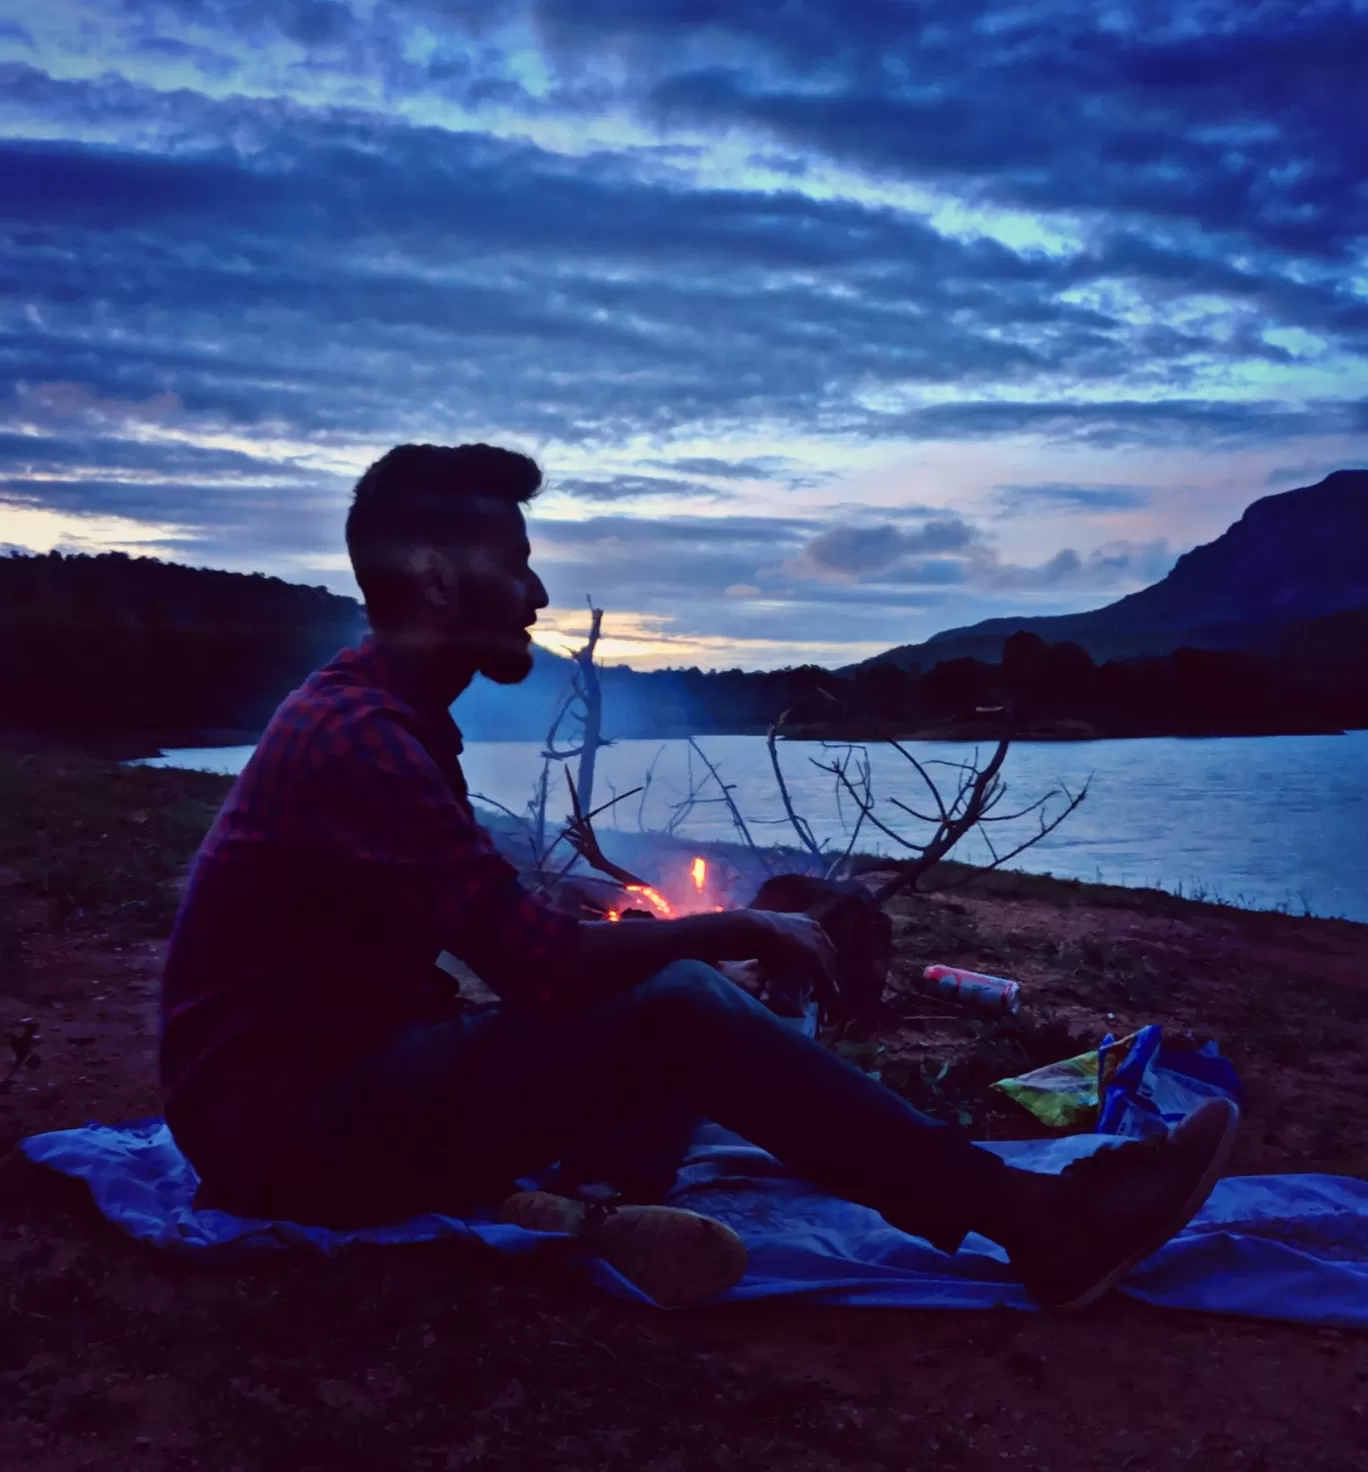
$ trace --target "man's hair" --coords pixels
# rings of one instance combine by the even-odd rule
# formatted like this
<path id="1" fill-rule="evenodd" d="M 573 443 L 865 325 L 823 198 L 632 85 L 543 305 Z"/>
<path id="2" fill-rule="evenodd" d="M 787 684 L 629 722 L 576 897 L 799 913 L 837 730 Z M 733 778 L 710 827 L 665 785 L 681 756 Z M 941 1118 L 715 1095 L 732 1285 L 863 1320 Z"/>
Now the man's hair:
<path id="1" fill-rule="evenodd" d="M 386 621 L 401 612 L 406 591 L 402 563 L 405 551 L 423 544 L 449 548 L 481 533 L 490 503 L 524 505 L 542 489 L 542 472 L 533 459 L 518 452 L 481 443 L 452 446 L 409 444 L 397 446 L 371 465 L 358 481 L 346 523 L 346 544 L 372 623 Z"/>

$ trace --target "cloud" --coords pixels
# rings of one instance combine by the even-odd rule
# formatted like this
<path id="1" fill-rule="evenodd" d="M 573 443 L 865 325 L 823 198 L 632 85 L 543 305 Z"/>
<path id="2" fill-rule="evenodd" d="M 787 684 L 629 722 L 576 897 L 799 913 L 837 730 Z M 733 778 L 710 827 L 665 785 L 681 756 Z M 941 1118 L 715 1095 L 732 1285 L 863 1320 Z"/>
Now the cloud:
<path id="1" fill-rule="evenodd" d="M 9 80 L 34 124 L 120 132 L 154 119 L 162 150 L 70 141 L 0 144 L 0 212 L 31 233 L 11 259 L 44 323 L 0 358 L 0 371 L 82 382 L 101 395 L 150 396 L 171 388 L 191 411 L 245 427 L 278 421 L 297 433 L 402 435 L 498 423 L 518 434 L 576 440 L 769 425 L 863 437 L 956 432 L 954 404 L 887 412 L 868 400 L 953 383 L 961 396 L 1002 385 L 1147 382 L 1167 367 L 1272 350 L 1197 321 L 1165 335 L 1113 308 L 1071 299 L 1092 276 L 1122 270 L 1120 254 L 1056 259 L 991 240 L 953 238 L 913 212 L 789 191 L 691 186 L 653 173 L 641 148 L 570 159 L 524 142 L 414 125 L 395 116 L 299 108 L 272 100 L 155 93 L 131 84 L 57 82 L 30 68 L 10 68 Z M 1349 298 L 1329 290 L 1284 305 L 1303 324 L 1314 307 L 1327 331 L 1361 332 Z M 1178 440 L 1179 428 L 1154 416 L 1113 421 L 1115 437 Z M 102 305 L 98 324 L 72 305 L 95 291 Z M 983 403 L 980 420 L 1002 419 L 1009 400 Z"/>
<path id="2" fill-rule="evenodd" d="M 791 590 L 783 616 L 820 646 L 934 609 L 977 618 L 995 598 L 1079 605 L 1095 590 L 1130 587 L 1164 562 L 1157 511 L 1121 457 L 1144 453 L 1146 481 L 1175 485 L 1197 457 L 1277 450 L 1288 468 L 1368 434 L 1366 289 L 1368 115 L 1359 103 L 1368 20 L 1336 0 L 1280 8 L 1218 0 L 1185 10 L 942 0 L 847 3 L 690 0 L 659 6 L 606 0 L 87 0 L 77 24 L 62 6 L 34 8 L 0 64 L 0 495 L 13 505 L 171 527 L 198 559 L 314 566 L 336 554 L 351 471 L 400 440 L 494 439 L 538 454 L 556 491 L 537 518 L 537 547 L 567 607 L 589 590 L 641 615 L 772 641 L 775 598 Z M 861 477 L 872 465 L 922 455 L 990 504 L 1021 546 L 1057 546 L 1029 533 L 1031 518 L 1127 512 L 1138 541 L 1022 562 L 965 519 L 920 502 L 885 511 L 860 504 Z M 1025 446 L 1030 473 L 1001 468 Z"/>
<path id="3" fill-rule="evenodd" d="M 856 580 L 889 571 L 909 559 L 965 550 L 977 541 L 978 532 L 957 517 L 945 517 L 909 531 L 891 523 L 833 526 L 817 534 L 783 570 L 793 576 L 840 580 Z"/>
<path id="4" fill-rule="evenodd" d="M 737 129 L 795 151 L 827 156 L 875 176 L 938 181 L 1004 207 L 1114 214 L 1317 256 L 1346 258 L 1364 230 L 1365 203 L 1357 182 L 1368 130 L 1354 99 L 1368 56 L 1368 19 L 1355 7 L 1329 0 L 1288 8 L 1217 3 L 1179 13 L 1143 8 L 1102 10 L 1051 0 L 1027 8 L 933 0 L 918 7 L 915 25 L 901 5 L 812 0 L 786 10 L 782 27 L 762 0 L 649 8 L 603 0 L 586 11 L 575 0 L 539 0 L 533 8 L 558 38 L 569 69 L 612 40 L 629 58 L 624 89 L 662 122 Z"/>
<path id="5" fill-rule="evenodd" d="M 151 395 L 142 400 L 128 400 L 102 396 L 85 384 L 58 381 L 18 385 L 15 394 L 17 419 L 40 425 L 60 424 L 75 420 L 94 428 L 126 426 L 139 423 L 159 423 L 179 415 L 184 407 L 178 395 L 169 391 Z"/>
<path id="6" fill-rule="evenodd" d="M 1163 576 L 1176 559 L 1163 538 L 1147 542 L 1114 539 L 1084 554 L 1066 546 L 1038 565 L 1009 562 L 979 528 L 959 517 L 943 517 L 909 530 L 890 522 L 836 525 L 821 530 L 775 572 L 802 581 L 835 584 L 865 584 L 879 590 L 916 588 L 971 587 L 990 593 L 1073 589 L 1105 591 L 1123 586 L 1140 587 Z"/>
<path id="7" fill-rule="evenodd" d="M 1279 466 L 1269 471 L 1263 483 L 1268 487 L 1303 487 L 1315 484 L 1337 469 L 1346 468 L 1341 461 L 1307 461 L 1299 464 Z"/>
<path id="8" fill-rule="evenodd" d="M 1140 588 L 1158 580 L 1168 572 L 1176 559 L 1164 538 L 1142 543 L 1123 540 L 1106 543 L 1083 555 L 1072 548 L 1063 548 L 1040 565 L 1026 566 L 1003 562 L 994 554 L 980 555 L 974 565 L 975 584 L 998 592 L 1072 589 L 1111 590 L 1123 587 Z"/>
<path id="9" fill-rule="evenodd" d="M 132 438 L 124 435 L 89 433 L 44 434 L 3 428 L 4 418 L 0 413 L 0 471 L 39 478 L 61 471 L 73 476 L 97 467 L 104 473 L 124 472 L 149 475 L 192 475 L 250 479 L 298 473 L 293 463 L 243 451 L 176 440 Z"/>
<path id="10" fill-rule="evenodd" d="M 1354 432 L 1361 412 L 1359 401 L 1348 399 L 1311 401 L 1303 405 L 1271 400 L 1192 399 L 1174 397 L 1150 400 L 1050 401 L 986 400 L 941 404 L 893 415 L 906 435 L 931 440 L 981 436 L 1036 436 L 1046 440 L 1109 448 L 1127 445 L 1171 447 L 1196 434 L 1209 449 L 1265 445 L 1297 439 Z"/>
<path id="11" fill-rule="evenodd" d="M 599 478 L 588 476 L 550 477 L 546 489 L 581 501 L 612 502 L 659 497 L 687 497 L 718 502 L 735 499 L 735 495 L 695 481 L 687 481 L 664 477 L 633 474 L 612 474 Z"/>
<path id="12" fill-rule="evenodd" d="M 797 462 L 786 456 L 772 455 L 729 460 L 713 456 L 701 456 L 648 460 L 645 464 L 689 475 L 734 480 L 778 481 L 792 488 L 816 486 L 831 478 L 830 473 L 815 473 L 799 469 Z"/>
<path id="13" fill-rule="evenodd" d="M 1064 512 L 1134 510 L 1149 505 L 1154 495 L 1152 488 L 1126 484 L 1093 485 L 1064 482 L 1037 482 L 1039 483 L 1001 485 L 995 488 L 994 498 L 1006 516 L 1017 516 L 1060 511 Z"/>

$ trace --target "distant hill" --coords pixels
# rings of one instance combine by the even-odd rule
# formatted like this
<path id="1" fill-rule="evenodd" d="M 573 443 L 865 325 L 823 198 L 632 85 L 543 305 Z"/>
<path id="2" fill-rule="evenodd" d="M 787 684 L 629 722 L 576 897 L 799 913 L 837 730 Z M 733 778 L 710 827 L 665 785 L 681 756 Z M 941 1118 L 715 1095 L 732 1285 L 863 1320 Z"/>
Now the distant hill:
<path id="1" fill-rule="evenodd" d="M 116 553 L 96 555 L 0 555 L 0 730 L 93 741 L 140 755 L 159 746 L 233 744 L 254 740 L 280 701 L 315 668 L 366 632 L 365 612 L 356 600 L 268 577 L 199 569 Z M 819 670 L 709 674 L 696 669 L 644 672 L 613 666 L 602 671 L 608 736 L 673 738 L 697 731 L 760 731 L 820 682 L 842 683 Z M 457 705 L 456 714 L 468 739 L 542 742 L 569 680 L 569 660 L 538 648 L 531 677 L 521 687 L 498 687 L 478 678 Z"/>
<path id="2" fill-rule="evenodd" d="M 193 734 L 257 732 L 281 699 L 332 653 L 359 637 L 365 626 L 364 612 L 354 599 L 268 577 L 198 569 L 115 553 L 94 556 L 53 554 L 0 556 L 0 727 L 72 737 Z"/>
<path id="3" fill-rule="evenodd" d="M 908 670 L 964 657 L 996 662 L 1005 638 L 1018 631 L 1034 632 L 1050 643 L 1078 643 L 1097 659 L 1121 659 L 1166 654 L 1180 647 L 1236 650 L 1264 648 L 1277 642 L 1279 631 L 1292 624 L 1368 605 L 1368 469 L 1338 470 L 1316 485 L 1262 498 L 1216 540 L 1186 553 L 1162 581 L 1097 610 L 1071 615 L 997 618 L 939 633 L 922 644 L 898 646 L 863 664 L 891 663 Z"/>
<path id="4" fill-rule="evenodd" d="M 820 735 L 867 737 L 871 718 L 885 730 L 977 740 L 984 712 L 1011 697 L 1042 737 L 1321 731 L 1368 725 L 1368 471 L 1344 471 L 1313 487 L 1260 500 L 1219 539 L 1186 555 L 1162 582 L 1095 612 L 1054 618 L 991 620 L 835 673 L 811 666 L 769 672 L 602 669 L 606 736 L 627 738 L 762 732 L 785 711 L 792 726 Z M 0 556 L 0 737 L 7 731 L 116 744 L 120 755 L 145 754 L 159 746 L 233 744 L 254 739 L 278 704 L 309 672 L 366 631 L 364 611 L 355 600 L 272 578 L 205 570 L 117 554 L 62 556 Z M 569 661 L 538 649 L 531 678 L 520 687 L 497 687 L 478 679 L 455 708 L 468 739 L 542 742 L 569 678 Z M 1026 630 L 1030 669 L 1016 674 L 1003 663 L 1005 641 Z"/>

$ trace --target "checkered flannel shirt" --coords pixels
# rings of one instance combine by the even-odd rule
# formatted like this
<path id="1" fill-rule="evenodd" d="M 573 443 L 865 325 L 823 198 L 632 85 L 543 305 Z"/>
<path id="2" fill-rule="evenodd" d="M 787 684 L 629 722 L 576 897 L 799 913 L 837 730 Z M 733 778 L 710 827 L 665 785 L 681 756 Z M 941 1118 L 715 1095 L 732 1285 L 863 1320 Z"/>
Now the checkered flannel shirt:
<path id="1" fill-rule="evenodd" d="M 203 1174 L 207 1165 L 227 1175 L 293 1131 L 317 1086 L 336 1070 L 411 1024 L 450 1016 L 457 1006 L 457 986 L 434 962 L 444 950 L 461 959 L 503 1000 L 537 1005 L 560 995 L 572 974 L 576 921 L 529 894 L 474 817 L 461 771 L 461 737 L 447 710 L 422 707 L 383 650 L 369 640 L 319 670 L 280 706 L 207 836 L 193 866 L 168 951 L 162 986 L 160 1061 L 164 1111 L 171 1128 Z"/>

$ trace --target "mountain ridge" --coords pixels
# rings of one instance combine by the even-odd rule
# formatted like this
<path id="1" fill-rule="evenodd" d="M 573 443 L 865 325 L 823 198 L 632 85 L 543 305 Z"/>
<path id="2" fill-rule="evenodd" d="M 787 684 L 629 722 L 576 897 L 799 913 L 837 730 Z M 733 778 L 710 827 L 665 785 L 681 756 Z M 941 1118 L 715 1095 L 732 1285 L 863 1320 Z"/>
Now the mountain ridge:
<path id="1" fill-rule="evenodd" d="M 1368 604 L 1368 469 L 1346 468 L 1331 473 L 1318 483 L 1256 499 L 1222 535 L 1183 554 L 1163 580 L 1097 609 L 1072 614 L 998 617 L 939 632 L 920 643 L 897 646 L 849 668 L 858 669 L 889 662 L 904 668 L 966 657 L 995 660 L 1006 637 L 1018 631 L 1035 632 L 1050 642 L 1077 642 L 1096 658 L 1127 658 L 1166 654 L 1181 646 L 1221 649 L 1253 648 L 1275 637 L 1281 627 Z"/>

